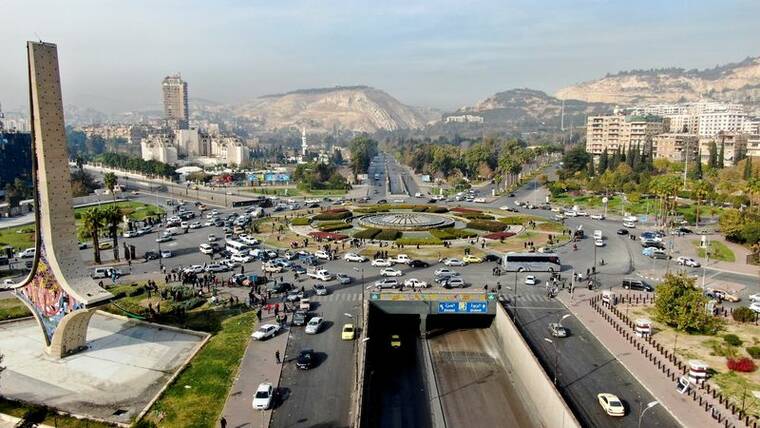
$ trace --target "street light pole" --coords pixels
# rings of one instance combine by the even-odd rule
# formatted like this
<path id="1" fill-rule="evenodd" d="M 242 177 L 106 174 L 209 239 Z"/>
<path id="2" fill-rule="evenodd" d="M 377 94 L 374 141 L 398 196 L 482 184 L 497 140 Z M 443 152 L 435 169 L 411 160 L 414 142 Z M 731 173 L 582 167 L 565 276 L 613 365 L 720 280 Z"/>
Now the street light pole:
<path id="1" fill-rule="evenodd" d="M 514 316 L 516 322 L 517 320 L 518 315 L 517 308 L 517 297 L 518 275 L 518 271 L 515 271 L 514 293 L 513 305 L 514 311 Z"/>
<path id="2" fill-rule="evenodd" d="M 552 339 L 548 338 L 544 338 L 545 341 L 552 344 L 554 348 L 555 359 L 554 360 L 554 371 L 553 382 L 556 386 L 557 384 L 558 362 L 558 351 L 556 345 L 556 344 Z"/>
<path id="3" fill-rule="evenodd" d="M 641 428 L 642 420 L 645 413 L 650 409 L 656 406 L 659 402 L 655 400 L 647 404 L 647 405 L 642 411 L 639 417 L 638 422 L 638 428 Z"/>

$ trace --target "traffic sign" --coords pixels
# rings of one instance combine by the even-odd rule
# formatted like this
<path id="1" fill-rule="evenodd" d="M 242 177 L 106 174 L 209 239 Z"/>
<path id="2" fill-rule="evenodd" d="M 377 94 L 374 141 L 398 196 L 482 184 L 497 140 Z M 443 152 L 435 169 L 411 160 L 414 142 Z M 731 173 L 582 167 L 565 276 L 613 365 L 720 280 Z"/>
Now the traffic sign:
<path id="1" fill-rule="evenodd" d="M 467 302 L 466 311 L 468 313 L 487 313 L 488 307 L 488 303 L 486 302 Z"/>
<path id="2" fill-rule="evenodd" d="M 459 312 L 459 303 L 457 302 L 439 302 L 438 307 L 438 313 L 455 313 Z"/>

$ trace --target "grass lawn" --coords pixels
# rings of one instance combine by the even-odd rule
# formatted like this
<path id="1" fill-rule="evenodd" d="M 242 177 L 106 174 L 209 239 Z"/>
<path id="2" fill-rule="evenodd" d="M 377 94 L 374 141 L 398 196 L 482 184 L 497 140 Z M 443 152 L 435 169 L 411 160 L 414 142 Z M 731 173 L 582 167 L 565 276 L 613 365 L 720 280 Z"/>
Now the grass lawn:
<path id="1" fill-rule="evenodd" d="M 223 321 L 221 330 L 211 338 L 200 352 L 154 405 L 146 418 L 162 427 L 213 427 L 223 408 L 226 398 L 256 322 L 255 312 L 247 312 Z"/>
<path id="2" fill-rule="evenodd" d="M 300 196 L 304 197 L 311 196 L 338 196 L 347 194 L 347 190 L 343 189 L 313 189 L 309 191 L 301 190 L 293 186 L 291 187 L 252 187 L 243 189 L 242 191 L 248 193 L 279 196 L 295 197 Z"/>
<path id="3" fill-rule="evenodd" d="M 34 246 L 34 241 L 35 237 L 34 233 L 35 227 L 31 225 L 26 225 L 8 228 L 0 229 L 0 247 L 11 246 L 17 249 L 25 249 Z"/>
<path id="4" fill-rule="evenodd" d="M 729 262 L 735 262 L 735 255 L 726 245 L 719 241 L 711 241 L 710 244 L 711 249 L 710 256 L 710 260 L 715 260 Z M 691 243 L 697 247 L 697 254 L 699 258 L 705 258 L 705 249 L 700 246 L 700 241 L 694 239 Z"/>
<path id="5" fill-rule="evenodd" d="M 59 415 L 53 411 L 49 411 L 45 408 L 29 405 L 0 398 L 0 413 L 2 413 L 21 418 L 28 414 L 35 414 L 29 417 L 29 421 L 38 424 L 43 424 L 60 428 L 103 428 L 114 427 L 112 425 L 90 420 L 83 420 L 72 417 Z"/>
<path id="6" fill-rule="evenodd" d="M 582 208 L 586 208 L 603 209 L 604 205 L 602 201 L 603 196 L 592 195 L 574 196 L 567 194 L 563 194 L 556 197 L 551 197 L 552 204 L 558 204 L 569 207 L 576 205 Z M 658 199 L 643 199 L 633 202 L 629 199 L 623 204 L 625 212 L 633 214 L 647 214 L 652 215 L 656 214 L 658 206 Z M 694 223 L 696 216 L 696 205 L 691 205 L 679 204 L 676 209 L 677 213 L 682 216 L 690 223 Z M 618 196 L 610 196 L 607 207 L 608 213 L 620 214 L 622 199 Z M 718 207 L 700 206 L 700 218 L 712 217 L 720 215 L 722 208 Z"/>
<path id="7" fill-rule="evenodd" d="M 165 210 L 159 206 L 131 201 L 116 202 L 116 204 L 131 220 L 141 221 L 148 217 L 160 214 L 165 214 Z M 84 211 L 85 211 L 95 206 L 91 206 L 87 207 L 75 208 L 75 217 L 79 223 L 78 219 Z M 106 207 L 111 205 L 114 203 L 104 203 L 99 206 Z"/>
<path id="8" fill-rule="evenodd" d="M 0 300 L 0 321 L 5 320 L 31 316 L 31 312 L 27 308 L 19 299 L 15 297 L 11 297 Z"/>

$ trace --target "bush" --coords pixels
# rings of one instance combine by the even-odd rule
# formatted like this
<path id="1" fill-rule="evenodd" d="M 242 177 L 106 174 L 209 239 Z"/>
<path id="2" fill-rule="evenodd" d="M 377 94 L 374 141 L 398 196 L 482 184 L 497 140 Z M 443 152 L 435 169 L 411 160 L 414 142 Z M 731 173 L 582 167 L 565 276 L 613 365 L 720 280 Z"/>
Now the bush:
<path id="1" fill-rule="evenodd" d="M 508 217 L 500 218 L 499 221 L 505 224 L 510 225 L 521 225 L 525 223 L 527 223 L 527 219 L 525 217 L 521 216 L 512 216 Z"/>
<path id="2" fill-rule="evenodd" d="M 350 218 L 352 215 L 351 211 L 343 209 L 336 210 L 331 210 L 323 212 L 314 216 L 313 220 L 323 221 L 326 220 L 341 220 Z"/>
<path id="3" fill-rule="evenodd" d="M 723 336 L 724 341 L 729 345 L 734 346 L 739 346 L 743 343 L 742 341 L 737 335 L 733 334 L 727 334 Z"/>
<path id="4" fill-rule="evenodd" d="M 396 244 L 403 245 L 442 245 L 443 241 L 435 237 L 423 238 L 411 237 L 403 238 L 403 237 L 396 240 Z"/>
<path id="5" fill-rule="evenodd" d="M 353 227 L 351 224 L 347 223 L 327 223 L 329 224 L 324 224 L 319 226 L 319 230 L 324 232 L 328 232 L 347 229 Z"/>
<path id="6" fill-rule="evenodd" d="M 475 220 L 468 223 L 467 227 L 472 229 L 489 231 L 492 232 L 499 232 L 504 230 L 507 225 L 503 223 L 498 221 L 480 220 Z"/>
<path id="7" fill-rule="evenodd" d="M 205 299 L 198 297 L 194 297 L 192 298 L 177 304 L 176 307 L 180 308 L 184 308 L 185 311 L 189 311 L 202 305 L 205 303 Z"/>
<path id="8" fill-rule="evenodd" d="M 290 223 L 295 226 L 303 226 L 308 225 L 311 223 L 311 219 L 310 219 L 306 217 L 295 217 L 290 220 Z"/>
<path id="9" fill-rule="evenodd" d="M 457 216 L 472 220 L 495 220 L 494 216 L 485 213 L 475 212 L 465 212 L 461 213 L 458 213 Z"/>
<path id="10" fill-rule="evenodd" d="M 393 241 L 401 237 L 402 233 L 397 230 L 387 229 L 383 229 L 373 238 L 375 239 L 382 240 Z"/>
<path id="11" fill-rule="evenodd" d="M 128 295 L 129 297 L 133 297 L 141 295 L 145 292 L 145 288 L 144 286 L 140 286 L 130 291 L 129 291 Z"/>
<path id="12" fill-rule="evenodd" d="M 433 237 L 444 240 L 447 240 L 463 238 L 469 238 L 477 236 L 477 233 L 469 231 L 463 229 L 445 228 L 447 229 L 439 229 L 431 230 L 430 233 Z"/>
<path id="13" fill-rule="evenodd" d="M 752 346 L 746 348 L 747 353 L 754 359 L 760 359 L 760 346 Z"/>
<path id="14" fill-rule="evenodd" d="M 124 298 L 127 296 L 126 292 L 122 291 L 115 293 L 114 295 L 114 300 L 119 300 Z"/>
<path id="15" fill-rule="evenodd" d="M 379 229 L 373 228 L 369 228 L 367 229 L 361 230 L 353 234 L 353 237 L 359 239 L 374 239 L 376 235 L 377 235 L 382 231 Z"/>
<path id="16" fill-rule="evenodd" d="M 729 358 L 727 361 L 727 366 L 730 370 L 738 372 L 744 372 L 746 373 L 755 371 L 757 367 L 752 359 L 745 357 L 736 359 L 734 358 Z"/>
<path id="17" fill-rule="evenodd" d="M 744 323 L 748 322 L 752 322 L 755 320 L 756 316 L 755 312 L 750 308 L 745 306 L 741 306 L 733 310 L 732 316 L 735 321 Z"/>
<path id="18" fill-rule="evenodd" d="M 449 211 L 447 207 L 441 206 L 429 206 L 426 211 L 426 212 L 431 213 L 446 213 Z"/>

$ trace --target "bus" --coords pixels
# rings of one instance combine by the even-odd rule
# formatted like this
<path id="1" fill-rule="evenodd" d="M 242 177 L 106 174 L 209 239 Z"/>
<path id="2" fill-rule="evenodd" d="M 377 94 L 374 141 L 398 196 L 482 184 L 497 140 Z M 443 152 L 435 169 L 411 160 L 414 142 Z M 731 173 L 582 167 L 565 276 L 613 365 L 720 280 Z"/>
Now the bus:
<path id="1" fill-rule="evenodd" d="M 233 254 L 247 253 L 250 249 L 249 245 L 243 242 L 237 241 L 230 239 L 226 240 L 226 250 Z"/>
<path id="2" fill-rule="evenodd" d="M 532 272 L 561 272 L 561 265 L 559 255 L 551 253 L 532 253 L 526 252 L 522 253 L 514 252 L 509 252 L 504 257 L 504 265 L 506 271 L 516 271 L 521 272 L 525 271 Z"/>

